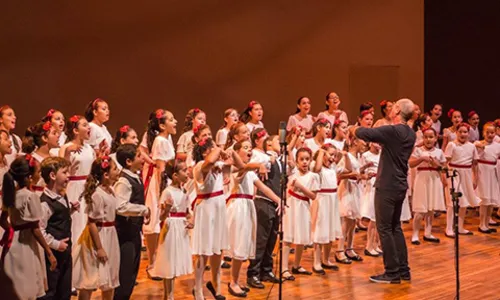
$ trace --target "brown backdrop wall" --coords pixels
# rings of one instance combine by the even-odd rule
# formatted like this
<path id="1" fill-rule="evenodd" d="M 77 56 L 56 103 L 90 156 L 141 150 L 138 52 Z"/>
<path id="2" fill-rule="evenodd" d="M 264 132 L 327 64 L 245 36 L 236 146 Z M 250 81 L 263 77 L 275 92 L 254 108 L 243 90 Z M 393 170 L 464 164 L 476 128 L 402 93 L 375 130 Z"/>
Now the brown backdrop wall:
<path id="1" fill-rule="evenodd" d="M 228 107 L 244 108 L 249 101 L 254 99 L 263 103 L 265 110 L 264 121 L 271 130 L 276 130 L 279 120 L 286 120 L 295 109 L 296 98 L 303 95 L 311 97 L 315 114 L 324 108 L 324 95 L 330 91 L 337 91 L 350 118 L 356 115 L 360 102 L 409 97 L 419 104 L 423 104 L 423 2 L 419 0 L 337 1 L 227 1 L 162 1 L 142 3 L 136 6 L 121 2 L 92 4 L 24 2 L 4 2 L 0 31 L 0 56 L 2 61 L 0 69 L 0 103 L 14 106 L 18 116 L 18 128 L 22 129 L 36 121 L 51 107 L 61 109 L 67 116 L 83 112 L 85 105 L 96 97 L 104 98 L 111 105 L 112 115 L 108 126 L 112 131 L 126 122 L 142 131 L 149 112 L 156 108 L 168 108 L 182 121 L 188 108 L 199 107 L 207 112 L 209 124 L 215 129 L 221 124 L 223 110 Z"/>

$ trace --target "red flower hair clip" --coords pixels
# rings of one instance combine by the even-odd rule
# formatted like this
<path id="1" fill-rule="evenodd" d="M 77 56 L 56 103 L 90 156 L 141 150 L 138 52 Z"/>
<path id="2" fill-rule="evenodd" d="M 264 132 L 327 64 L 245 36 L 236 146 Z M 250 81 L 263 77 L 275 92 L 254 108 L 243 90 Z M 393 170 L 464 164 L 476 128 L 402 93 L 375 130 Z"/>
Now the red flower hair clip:
<path id="1" fill-rule="evenodd" d="M 467 123 L 463 122 L 461 123 L 457 126 L 457 130 L 462 127 L 465 127 L 467 130 L 468 132 L 470 129 L 470 125 Z"/>
<path id="2" fill-rule="evenodd" d="M 207 138 L 205 138 L 201 140 L 198 142 L 199 147 L 200 146 L 201 147 L 205 146 L 207 142 Z"/>
<path id="3" fill-rule="evenodd" d="M 51 129 L 52 125 L 50 121 L 48 121 L 44 123 L 42 127 L 45 132 L 47 132 Z"/>
<path id="4" fill-rule="evenodd" d="M 473 116 L 477 114 L 476 111 L 473 110 L 468 113 L 468 118 L 472 118 Z"/>
<path id="5" fill-rule="evenodd" d="M 193 133 L 196 134 L 198 133 L 203 125 L 198 125 L 197 127 L 193 128 Z"/>
<path id="6" fill-rule="evenodd" d="M 127 133 L 129 131 L 130 127 L 129 125 L 125 125 L 123 126 L 118 130 L 122 133 Z"/>
<path id="7" fill-rule="evenodd" d="M 343 121 L 344 120 L 337 119 L 335 120 L 333 125 L 335 126 L 333 127 L 338 127 Z"/>
<path id="8" fill-rule="evenodd" d="M 436 135 L 436 130 L 432 127 L 426 127 L 422 129 L 422 134 L 425 134 L 425 132 L 430 131 L 434 132 Z"/>
<path id="9" fill-rule="evenodd" d="M 329 148 L 334 147 L 333 144 L 329 143 L 324 143 L 326 144 L 323 144 L 321 148 L 325 150 L 328 150 Z"/>
<path id="10" fill-rule="evenodd" d="M 69 122 L 76 123 L 80 120 L 80 117 L 77 115 L 73 115 L 69 120 L 71 121 Z"/>
<path id="11" fill-rule="evenodd" d="M 383 107 L 387 106 L 388 101 L 387 100 L 383 100 L 380 102 L 380 106 Z"/>
<path id="12" fill-rule="evenodd" d="M 493 122 L 494 123 L 496 127 L 500 127 L 500 119 L 498 119 Z"/>
<path id="13" fill-rule="evenodd" d="M 448 112 L 447 114 L 448 118 L 452 118 L 453 114 L 455 111 L 455 109 L 451 108 Z"/>
<path id="14" fill-rule="evenodd" d="M 26 154 L 25 157 L 26 160 L 28 161 L 29 167 L 34 167 L 35 165 L 35 161 L 32 156 L 31 154 Z"/>
<path id="15" fill-rule="evenodd" d="M 46 117 L 51 118 L 52 118 L 53 114 L 56 112 L 55 109 L 51 109 L 47 112 Z"/>
<path id="16" fill-rule="evenodd" d="M 363 110 L 360 115 L 361 118 L 365 117 L 366 115 L 371 114 L 371 111 L 369 110 Z"/>
<path id="17" fill-rule="evenodd" d="M 103 169 L 107 169 L 110 165 L 109 158 L 108 156 L 104 156 L 103 158 L 102 156 L 101 168 Z"/>
<path id="18" fill-rule="evenodd" d="M 156 117 L 157 119 L 161 119 L 163 117 L 164 113 L 163 109 L 158 109 L 156 112 Z"/>
<path id="19" fill-rule="evenodd" d="M 325 125 L 330 122 L 325 118 L 321 118 L 317 121 L 321 124 Z"/>
<path id="20" fill-rule="evenodd" d="M 261 130 L 263 131 L 258 131 L 260 132 L 256 133 L 257 138 L 259 138 L 259 139 L 267 135 L 267 131 L 265 130 Z"/>
<path id="21" fill-rule="evenodd" d="M 250 109 L 254 109 L 252 108 L 258 103 L 254 100 L 250 101 L 250 102 L 248 106 Z"/>
<path id="22" fill-rule="evenodd" d="M 201 110 L 198 108 L 194 108 L 193 110 L 193 114 L 196 115 L 199 113 L 200 113 Z"/>

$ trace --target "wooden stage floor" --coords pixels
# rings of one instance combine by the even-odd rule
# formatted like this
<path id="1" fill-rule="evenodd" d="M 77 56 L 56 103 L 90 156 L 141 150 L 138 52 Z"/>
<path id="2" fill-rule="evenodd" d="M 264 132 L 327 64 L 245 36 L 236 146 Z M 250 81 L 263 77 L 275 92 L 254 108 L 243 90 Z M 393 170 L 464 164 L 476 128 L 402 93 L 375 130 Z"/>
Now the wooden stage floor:
<path id="1" fill-rule="evenodd" d="M 420 246 L 410 245 L 411 224 L 403 224 L 408 245 L 410 266 L 412 270 L 412 282 L 395 285 L 374 284 L 368 281 L 369 276 L 383 271 L 382 258 L 363 257 L 365 261 L 346 266 L 341 264 L 338 272 L 329 272 L 325 275 L 299 276 L 295 282 L 285 282 L 283 286 L 283 299 L 358 299 L 383 300 L 424 299 L 428 300 L 455 299 L 454 244 L 454 240 L 444 237 L 445 214 L 435 220 L 434 234 L 441 239 L 440 245 L 423 242 Z M 500 277 L 498 273 L 500 258 L 500 234 L 485 235 L 477 232 L 477 217 L 466 219 L 466 227 L 474 232 L 474 236 L 460 236 L 461 299 L 500 300 Z M 138 283 L 131 299 L 162 299 L 162 283 L 148 280 L 145 273 L 146 260 L 142 260 Z M 175 299 L 193 299 L 191 292 L 194 282 L 193 275 L 176 279 Z M 271 288 L 271 284 L 265 283 L 265 290 L 252 289 L 246 299 L 278 299 L 278 284 Z M 356 250 L 359 254 L 363 254 L 366 232 L 360 232 L 355 236 Z M 230 295 L 227 289 L 229 270 L 223 270 L 222 285 L 223 295 L 228 299 L 239 299 Z M 312 271 L 312 249 L 308 249 L 303 256 L 303 267 Z M 246 281 L 246 266 L 243 266 L 241 274 L 242 283 Z M 204 291 L 206 299 L 214 299 L 205 287 Z M 100 293 L 96 292 L 93 299 L 100 299 Z M 206 271 L 204 279 L 209 280 L 210 274 Z"/>

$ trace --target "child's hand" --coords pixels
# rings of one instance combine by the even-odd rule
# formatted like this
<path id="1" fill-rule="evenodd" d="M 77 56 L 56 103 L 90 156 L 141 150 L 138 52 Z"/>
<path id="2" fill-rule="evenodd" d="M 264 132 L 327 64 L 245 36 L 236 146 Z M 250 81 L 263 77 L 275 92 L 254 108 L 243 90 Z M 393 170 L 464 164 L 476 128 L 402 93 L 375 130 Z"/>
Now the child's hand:
<path id="1" fill-rule="evenodd" d="M 59 241 L 59 245 L 57 251 L 62 252 L 66 251 L 66 250 L 68 246 L 68 244 L 69 238 L 65 238 Z"/>
<path id="2" fill-rule="evenodd" d="M 70 153 L 72 152 L 81 153 L 82 146 L 75 144 L 73 144 L 73 143 L 69 145 L 66 149 L 66 151 L 70 152 Z"/>
<path id="3" fill-rule="evenodd" d="M 186 230 L 188 230 L 193 229 L 194 228 L 194 224 L 190 222 L 186 222 L 186 228 L 185 226 Z"/>
<path id="4" fill-rule="evenodd" d="M 80 202 L 78 201 L 74 201 L 76 202 L 70 202 L 71 208 L 75 211 L 79 211 L 80 209 Z"/>
<path id="5" fill-rule="evenodd" d="M 150 209 L 148 207 L 148 210 L 146 214 L 144 216 L 144 224 L 147 225 L 150 223 L 150 219 L 151 213 Z"/>
<path id="6" fill-rule="evenodd" d="M 102 248 L 98 250 L 97 251 L 97 258 L 101 263 L 105 263 L 109 260 L 108 259 L 107 255 L 104 249 Z"/>
<path id="7" fill-rule="evenodd" d="M 56 269 L 57 265 L 57 261 L 55 257 L 52 252 L 51 250 L 50 253 L 48 257 L 50 264 L 50 270 L 53 271 Z"/>

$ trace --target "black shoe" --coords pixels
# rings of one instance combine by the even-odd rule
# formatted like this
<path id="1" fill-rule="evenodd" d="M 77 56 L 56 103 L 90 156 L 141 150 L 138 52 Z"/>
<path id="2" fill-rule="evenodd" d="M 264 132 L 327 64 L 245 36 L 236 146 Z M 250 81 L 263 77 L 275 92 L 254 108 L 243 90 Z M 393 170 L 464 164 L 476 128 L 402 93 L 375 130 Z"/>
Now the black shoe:
<path id="1" fill-rule="evenodd" d="M 295 277 L 292 275 L 287 276 L 283 275 L 283 274 L 288 272 L 289 274 L 289 272 L 290 271 L 286 270 L 282 272 L 282 275 L 283 280 L 290 281 L 295 281 Z"/>
<path id="2" fill-rule="evenodd" d="M 496 214 L 493 214 L 492 217 L 498 220 L 500 220 L 500 215 Z"/>
<path id="3" fill-rule="evenodd" d="M 335 259 L 337 263 L 346 264 L 350 264 L 353 262 L 348 258 L 339 259 L 335 254 Z M 341 250 L 340 252 L 342 252 Z"/>
<path id="4" fill-rule="evenodd" d="M 345 251 L 345 256 L 349 259 L 353 261 L 362 262 L 363 260 L 363 258 L 357 254 L 354 256 L 352 256 L 352 257 L 347 254 L 348 252 L 346 251 L 351 250 L 353 249 L 349 249 Z"/>
<path id="5" fill-rule="evenodd" d="M 497 233 L 497 229 L 493 228 L 489 228 L 489 230 L 493 233 Z"/>
<path id="6" fill-rule="evenodd" d="M 220 295 L 216 295 L 216 292 L 214 287 L 210 280 L 209 282 L 206 283 L 206 285 L 207 289 L 212 293 L 213 297 L 217 300 L 225 300 L 226 298 L 224 296 Z"/>
<path id="7" fill-rule="evenodd" d="M 313 266 L 313 272 L 320 275 L 325 275 L 326 273 L 324 269 L 316 270 Z"/>
<path id="8" fill-rule="evenodd" d="M 439 238 L 431 237 L 432 238 L 424 236 L 423 238 L 424 240 L 425 241 L 433 243 L 440 243 L 440 239 Z"/>
<path id="9" fill-rule="evenodd" d="M 366 249 L 365 248 L 364 253 L 366 256 L 375 257 L 379 257 L 380 255 L 380 253 L 379 255 L 377 251 L 377 254 L 373 254 Z"/>
<path id="10" fill-rule="evenodd" d="M 148 269 L 147 271 L 146 269 L 147 276 L 150 280 L 157 281 L 163 281 L 163 279 L 157 276 L 151 276 Z"/>
<path id="11" fill-rule="evenodd" d="M 142 246 L 141 249 L 142 252 L 144 252 L 148 249 L 144 246 Z"/>
<path id="12" fill-rule="evenodd" d="M 459 235 L 467 235 L 468 236 L 473 235 L 473 232 L 469 231 L 468 231 L 464 233 L 460 233 L 459 231 Z"/>
<path id="13" fill-rule="evenodd" d="M 488 227 L 489 226 L 497 227 L 500 226 L 500 222 L 494 222 L 492 223 L 488 223 Z"/>
<path id="14" fill-rule="evenodd" d="M 78 293 L 76 289 L 72 289 L 71 294 L 71 296 L 78 296 Z"/>
<path id="15" fill-rule="evenodd" d="M 452 235 L 448 235 L 445 231 L 445 236 L 451 239 L 455 239 L 455 235 L 454 234 Z"/>
<path id="16" fill-rule="evenodd" d="M 240 286 L 240 289 L 246 293 L 250 292 L 250 288 L 246 286 Z"/>
<path id="17" fill-rule="evenodd" d="M 308 275 L 308 276 L 312 275 L 312 272 L 308 271 L 304 269 L 305 270 L 301 270 L 302 267 L 300 266 L 296 268 L 294 267 L 292 267 L 292 274 L 303 275 Z"/>
<path id="18" fill-rule="evenodd" d="M 478 230 L 480 233 L 489 234 L 493 233 L 492 232 L 491 229 L 483 230 L 479 227 Z"/>
<path id="19" fill-rule="evenodd" d="M 325 269 L 337 271 L 339 270 L 339 267 L 335 265 L 329 265 L 322 263 L 321 265 L 323 269 Z"/>
<path id="20" fill-rule="evenodd" d="M 224 269 L 230 269 L 231 267 L 231 265 L 225 261 L 221 264 L 221 268 Z"/>
<path id="21" fill-rule="evenodd" d="M 135 280 L 134 286 L 137 286 L 139 283 L 136 281 Z"/>
<path id="22" fill-rule="evenodd" d="M 228 283 L 228 290 L 231 295 L 237 297 L 241 298 L 245 298 L 247 297 L 247 293 L 243 291 L 240 293 L 236 293 L 231 287 L 230 283 Z"/>
<path id="23" fill-rule="evenodd" d="M 231 262 L 232 260 L 230 257 L 224 256 L 223 259 L 225 262 Z"/>
<path id="24" fill-rule="evenodd" d="M 295 249 L 293 248 L 291 248 L 289 253 L 292 254 L 296 253 L 295 252 Z"/>
<path id="25" fill-rule="evenodd" d="M 434 218 L 439 218 L 437 217 L 441 216 L 441 212 L 434 212 Z"/>
<path id="26" fill-rule="evenodd" d="M 367 231 L 367 227 L 361 226 L 359 226 L 357 227 L 359 231 Z"/>
<path id="27" fill-rule="evenodd" d="M 400 276 L 394 277 L 396 276 L 390 276 L 384 273 L 384 274 L 377 275 L 373 276 L 370 277 L 370 281 L 376 283 L 395 284 L 400 284 L 401 282 Z"/>
<path id="28" fill-rule="evenodd" d="M 419 240 L 413 240 L 412 239 L 411 244 L 416 245 L 420 245 L 421 244 Z M 425 237 L 424 238 L 425 240 Z"/>
<path id="29" fill-rule="evenodd" d="M 250 287 L 260 289 L 264 289 L 265 287 L 262 283 L 257 276 L 253 276 L 248 278 L 247 279 L 247 283 Z"/>
<path id="30" fill-rule="evenodd" d="M 274 273 L 272 272 L 268 272 L 270 273 L 264 274 L 261 277 L 262 280 L 261 281 L 273 283 L 280 283 L 280 279 L 276 277 Z"/>
<path id="31" fill-rule="evenodd" d="M 405 272 L 407 273 L 402 273 L 400 277 L 401 280 L 406 281 L 411 281 L 411 273 L 409 272 Z"/>
<path id="32" fill-rule="evenodd" d="M 205 267 L 205 271 L 210 271 L 211 269 L 209 265 L 206 265 Z"/>

